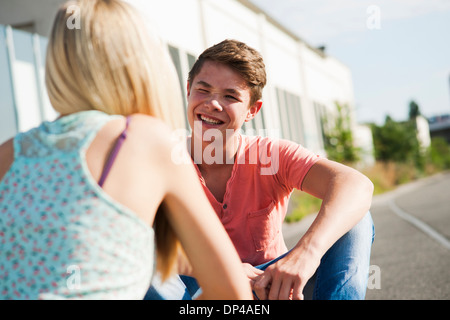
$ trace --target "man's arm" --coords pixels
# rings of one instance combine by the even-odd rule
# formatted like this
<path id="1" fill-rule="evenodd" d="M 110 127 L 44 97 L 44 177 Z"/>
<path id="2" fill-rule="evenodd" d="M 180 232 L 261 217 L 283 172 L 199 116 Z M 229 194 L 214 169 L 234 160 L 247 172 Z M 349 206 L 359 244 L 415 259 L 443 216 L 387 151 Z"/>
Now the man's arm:
<path id="1" fill-rule="evenodd" d="M 321 208 L 315 220 L 305 234 L 287 256 L 267 268 L 255 283 L 254 290 L 260 299 L 288 299 L 292 293 L 293 299 L 303 299 L 302 291 L 307 282 L 313 275 L 320 263 L 320 259 L 333 244 L 361 220 L 370 208 L 373 191 L 373 184 L 369 179 L 359 172 L 349 167 L 326 159 L 322 159 L 313 165 L 303 180 L 302 190 L 323 200 Z"/>

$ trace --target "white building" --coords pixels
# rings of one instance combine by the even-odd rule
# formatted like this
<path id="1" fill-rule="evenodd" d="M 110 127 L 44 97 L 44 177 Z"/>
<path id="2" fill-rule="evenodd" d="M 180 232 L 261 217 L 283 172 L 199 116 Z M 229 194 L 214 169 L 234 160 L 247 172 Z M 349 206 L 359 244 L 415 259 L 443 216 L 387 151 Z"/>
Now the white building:
<path id="1" fill-rule="evenodd" d="M 324 154 L 323 132 L 321 115 L 334 113 L 336 103 L 347 104 L 352 111 L 355 105 L 351 72 L 344 64 L 320 50 L 312 47 L 247 0 L 128 0 L 147 18 L 167 45 L 179 73 L 181 87 L 185 91 L 187 75 L 197 56 L 206 48 L 227 38 L 240 40 L 260 51 L 264 58 L 268 76 L 268 84 L 264 91 L 264 103 L 261 113 L 245 129 L 247 133 L 253 128 L 259 134 L 263 128 L 278 133 L 280 137 L 293 140 L 320 154 Z M 46 39 L 51 27 L 55 11 L 62 0 L 0 0 L 0 24 L 13 26 L 0 26 L 0 108 L 2 116 L 0 120 L 0 143 L 17 132 L 25 130 L 55 116 L 51 109 L 42 84 Z"/>
<path id="2" fill-rule="evenodd" d="M 359 149 L 360 160 L 358 164 L 361 169 L 365 167 L 372 167 L 375 163 L 374 151 L 373 138 L 372 132 L 370 126 L 366 125 L 356 125 L 353 130 L 354 146 Z"/>
<path id="3" fill-rule="evenodd" d="M 421 116 L 417 116 L 415 119 L 416 124 L 417 136 L 417 137 L 421 150 L 424 151 L 431 145 L 431 140 L 429 123 L 427 119 L 425 117 Z"/>

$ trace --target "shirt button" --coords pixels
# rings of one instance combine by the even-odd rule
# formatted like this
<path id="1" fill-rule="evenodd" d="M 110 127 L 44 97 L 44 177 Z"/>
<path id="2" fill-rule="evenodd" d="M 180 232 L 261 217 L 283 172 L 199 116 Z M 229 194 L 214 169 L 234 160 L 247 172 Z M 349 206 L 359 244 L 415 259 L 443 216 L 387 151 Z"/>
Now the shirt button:
<path id="1" fill-rule="evenodd" d="M 223 209 L 227 209 L 227 204 L 224 204 L 223 207 Z"/>

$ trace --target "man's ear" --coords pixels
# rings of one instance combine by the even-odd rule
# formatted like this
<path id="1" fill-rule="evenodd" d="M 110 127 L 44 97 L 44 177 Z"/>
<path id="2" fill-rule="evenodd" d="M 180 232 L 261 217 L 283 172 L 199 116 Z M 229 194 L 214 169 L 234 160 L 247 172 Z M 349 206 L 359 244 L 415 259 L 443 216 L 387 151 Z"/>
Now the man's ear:
<path id="1" fill-rule="evenodd" d="M 190 84 L 188 80 L 187 83 L 187 92 L 186 90 L 187 94 L 187 98 L 189 98 L 190 94 Z"/>
<path id="2" fill-rule="evenodd" d="M 262 106 L 262 100 L 258 100 L 250 107 L 247 113 L 247 115 L 245 121 L 246 122 L 247 122 L 255 118 L 255 117 L 258 113 L 260 110 Z"/>

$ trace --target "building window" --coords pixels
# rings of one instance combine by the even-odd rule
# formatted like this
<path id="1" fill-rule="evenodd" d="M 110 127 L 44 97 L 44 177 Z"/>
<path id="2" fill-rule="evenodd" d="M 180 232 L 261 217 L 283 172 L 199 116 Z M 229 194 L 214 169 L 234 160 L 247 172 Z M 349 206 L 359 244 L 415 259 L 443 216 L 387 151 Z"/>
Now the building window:
<path id="1" fill-rule="evenodd" d="M 0 25 L 0 98 L 0 108 L 1 112 L 0 123 L 0 144 L 12 137 L 18 132 L 18 126 L 17 128 L 18 121 L 16 113 L 15 106 L 12 83 L 11 67 L 9 57 L 6 38 L 6 30 L 5 26 Z"/>
<path id="2" fill-rule="evenodd" d="M 10 62 L 12 66 L 12 80 L 14 88 L 15 98 L 15 106 L 19 115 L 19 131 L 26 131 L 40 124 L 44 119 L 43 106 L 40 89 L 41 85 L 41 79 L 38 74 L 39 69 L 37 65 L 39 62 L 35 54 L 39 50 L 34 36 L 27 32 L 20 30 L 12 29 L 10 35 L 13 41 L 9 41 L 12 47 L 11 49 Z"/>
<path id="3" fill-rule="evenodd" d="M 175 66 L 179 82 L 181 93 L 182 95 L 183 105 L 185 112 L 185 122 L 186 128 L 189 128 L 189 126 L 187 118 L 187 106 L 186 95 L 187 95 L 185 86 L 187 77 L 184 77 L 182 56 L 179 49 L 170 45 L 168 46 L 170 55 Z M 188 62 L 189 60 L 189 55 L 188 57 Z"/>
<path id="4" fill-rule="evenodd" d="M 11 25 L 12 28 L 30 33 L 34 33 L 36 32 L 35 23 L 33 22 L 27 22 L 25 23 L 20 23 Z"/>
<path id="5" fill-rule="evenodd" d="M 279 112 L 280 116 L 281 132 L 283 138 L 286 139 L 291 140 L 300 144 L 304 144 L 304 129 L 302 113 L 301 108 L 300 97 L 285 90 L 276 87 L 276 92 Z"/>
<path id="6" fill-rule="evenodd" d="M 319 136 L 322 138 L 322 142 L 326 140 L 326 129 L 327 131 L 326 124 L 327 120 L 326 115 L 326 107 L 322 104 L 315 102 L 313 102 L 314 109 L 316 122 L 316 126 L 318 129 Z"/>
<path id="7" fill-rule="evenodd" d="M 187 57 L 189 70 L 190 71 L 195 63 L 197 59 L 194 55 L 187 53 Z"/>
<path id="8" fill-rule="evenodd" d="M 169 45 L 169 52 L 176 69 L 179 81 L 181 92 L 184 97 L 185 93 L 183 79 L 183 72 L 181 64 L 180 55 L 180 53 L 178 49 L 174 47 Z M 185 102 L 185 106 L 186 108 L 186 104 Z"/>

